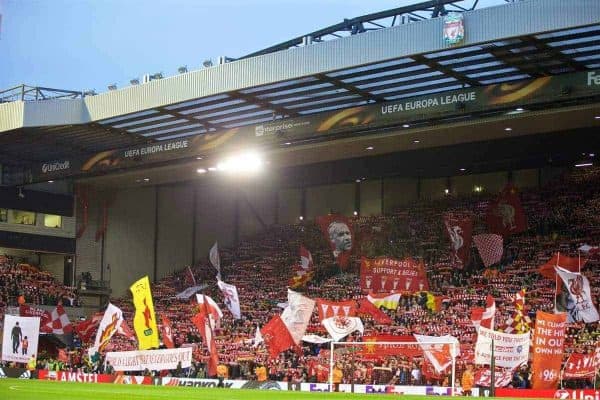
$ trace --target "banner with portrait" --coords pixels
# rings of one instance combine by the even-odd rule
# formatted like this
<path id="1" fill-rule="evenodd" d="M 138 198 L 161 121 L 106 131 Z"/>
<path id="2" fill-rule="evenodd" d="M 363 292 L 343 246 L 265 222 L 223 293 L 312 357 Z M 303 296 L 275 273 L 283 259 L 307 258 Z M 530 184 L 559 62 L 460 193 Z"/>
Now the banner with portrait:
<path id="1" fill-rule="evenodd" d="M 361 259 L 360 276 L 360 285 L 363 290 L 370 293 L 391 292 L 408 292 L 412 293 L 429 290 L 429 286 L 424 266 L 422 261 L 417 261 L 410 258 L 399 260 L 387 257 L 380 257 L 373 259 L 363 258 Z"/>
<path id="2" fill-rule="evenodd" d="M 335 261 L 340 267 L 345 268 L 349 265 L 349 259 L 353 248 L 354 240 L 354 235 L 351 223 L 347 217 L 336 214 L 332 214 L 330 215 L 316 217 L 316 221 L 320 228 L 325 238 L 330 245 Z"/>
<path id="3" fill-rule="evenodd" d="M 23 363 L 27 363 L 32 357 L 37 355 L 40 321 L 40 317 L 27 317 L 15 316 L 6 314 L 4 317 L 4 323 L 2 347 L 2 361 L 16 362 Z"/>

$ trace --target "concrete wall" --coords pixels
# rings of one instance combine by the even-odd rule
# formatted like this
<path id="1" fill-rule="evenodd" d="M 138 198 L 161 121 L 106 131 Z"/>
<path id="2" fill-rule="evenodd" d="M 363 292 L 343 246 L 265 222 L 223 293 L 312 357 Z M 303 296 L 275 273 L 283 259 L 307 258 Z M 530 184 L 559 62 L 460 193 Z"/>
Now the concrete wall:
<path id="1" fill-rule="evenodd" d="M 104 254 L 104 278 L 108 279 L 107 264 L 111 265 L 111 284 L 115 296 L 124 295 L 132 282 L 146 274 L 153 280 L 156 265 L 156 280 L 191 263 L 206 260 L 211 246 L 218 240 L 220 247 L 234 246 L 235 241 L 255 234 L 278 220 L 280 224 L 297 223 L 304 204 L 304 217 L 309 220 L 333 210 L 349 216 L 355 211 L 356 182 L 276 190 L 269 182 L 221 182 L 208 184 L 191 183 L 124 190 L 112 195 Z M 359 183 L 360 215 L 378 215 L 382 206 L 385 213 L 415 202 L 443 198 L 444 190 L 449 187 L 455 196 L 469 195 L 475 186 L 481 186 L 486 193 L 498 193 L 508 180 L 508 172 L 473 174 L 428 179 L 410 178 L 391 178 L 366 180 Z M 77 274 L 90 270 L 94 279 L 100 279 L 101 241 L 96 242 L 94 236 L 101 222 L 99 205 L 91 201 L 88 228 L 77 244 Z M 513 179 L 519 188 L 536 187 L 540 179 L 548 181 L 558 174 L 549 168 L 541 173 L 537 170 L 513 171 Z M 158 223 L 155 249 L 155 219 Z"/>

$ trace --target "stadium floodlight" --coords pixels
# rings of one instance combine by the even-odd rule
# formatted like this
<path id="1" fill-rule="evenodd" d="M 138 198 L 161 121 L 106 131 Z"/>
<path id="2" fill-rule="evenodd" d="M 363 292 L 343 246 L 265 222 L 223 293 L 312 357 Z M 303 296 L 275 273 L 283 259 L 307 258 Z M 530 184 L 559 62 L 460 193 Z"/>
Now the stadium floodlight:
<path id="1" fill-rule="evenodd" d="M 112 91 L 117 90 L 117 86 L 116 83 L 114 83 L 109 85 L 108 86 L 108 90 Z"/>
<path id="2" fill-rule="evenodd" d="M 178 68 L 178 72 L 181 74 L 187 73 L 188 71 L 187 66 L 182 66 Z"/>
<path id="3" fill-rule="evenodd" d="M 157 72 L 159 73 L 152 74 L 150 77 L 151 80 L 163 79 L 163 75 L 162 72 Z"/>
<path id="4" fill-rule="evenodd" d="M 213 64 L 212 60 L 208 59 L 203 62 L 203 66 L 206 68 L 212 67 L 213 65 Z"/>
<path id="5" fill-rule="evenodd" d="M 133 85 L 139 85 L 140 82 L 138 78 L 134 78 L 130 80 L 130 84 Z"/>
<path id="6" fill-rule="evenodd" d="M 254 152 L 248 152 L 237 155 L 231 156 L 222 161 L 217 164 L 217 170 L 220 171 L 236 174 L 250 174 L 258 172 L 263 169 L 264 163 L 258 154 Z"/>
<path id="7" fill-rule="evenodd" d="M 84 97 L 87 96 L 95 96 L 97 94 L 95 90 L 93 89 L 89 90 L 84 91 Z"/>

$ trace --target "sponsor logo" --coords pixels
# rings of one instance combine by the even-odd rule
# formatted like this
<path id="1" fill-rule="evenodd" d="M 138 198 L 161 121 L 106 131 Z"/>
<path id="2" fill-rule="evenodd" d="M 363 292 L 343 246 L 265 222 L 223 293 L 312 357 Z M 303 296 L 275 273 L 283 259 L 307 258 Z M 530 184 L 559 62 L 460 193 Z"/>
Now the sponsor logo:
<path id="1" fill-rule="evenodd" d="M 600 85 L 600 75 L 599 75 L 594 72 L 588 72 L 587 79 L 587 85 L 590 86 L 596 85 Z"/>
<path id="2" fill-rule="evenodd" d="M 41 171 L 42 169 L 42 173 L 48 173 L 57 171 L 66 170 L 70 168 L 70 163 L 69 159 L 64 161 L 57 161 L 50 163 L 46 163 L 42 164 Z"/>
<path id="3" fill-rule="evenodd" d="M 98 383 L 98 375 L 96 374 L 65 372 L 63 372 L 58 375 L 59 380 L 65 382 L 75 382 L 94 383 Z M 50 373 L 49 376 L 50 379 Z"/>
<path id="4" fill-rule="evenodd" d="M 595 390 L 570 390 L 560 389 L 555 392 L 554 397 L 556 399 L 561 399 L 582 400 L 600 400 L 600 391 Z"/>

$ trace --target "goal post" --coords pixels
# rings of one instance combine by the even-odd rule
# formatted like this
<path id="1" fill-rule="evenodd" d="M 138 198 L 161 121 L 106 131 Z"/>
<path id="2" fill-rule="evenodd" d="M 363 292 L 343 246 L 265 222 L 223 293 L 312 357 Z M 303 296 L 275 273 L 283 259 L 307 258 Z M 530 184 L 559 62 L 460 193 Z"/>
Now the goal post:
<path id="1" fill-rule="evenodd" d="M 459 353 L 459 348 L 460 344 L 455 340 L 451 340 L 443 338 L 421 341 L 394 341 L 330 342 L 329 367 L 329 375 L 328 384 L 330 391 L 334 391 L 334 368 L 339 359 L 348 354 L 352 357 L 353 374 L 355 373 L 354 368 L 355 359 L 359 362 L 371 362 L 375 359 L 387 358 L 396 360 L 401 359 L 407 360 L 412 364 L 414 358 L 420 360 L 431 359 L 434 353 L 438 355 L 443 353 L 448 355 L 446 366 L 443 370 L 444 375 L 450 373 L 449 387 L 451 396 L 455 396 L 457 391 L 456 382 L 456 358 Z M 365 360 L 364 356 L 368 354 L 373 354 L 373 358 Z M 352 377 L 350 382 L 354 383 L 354 377 Z M 402 386 L 399 382 L 395 386 Z"/>

